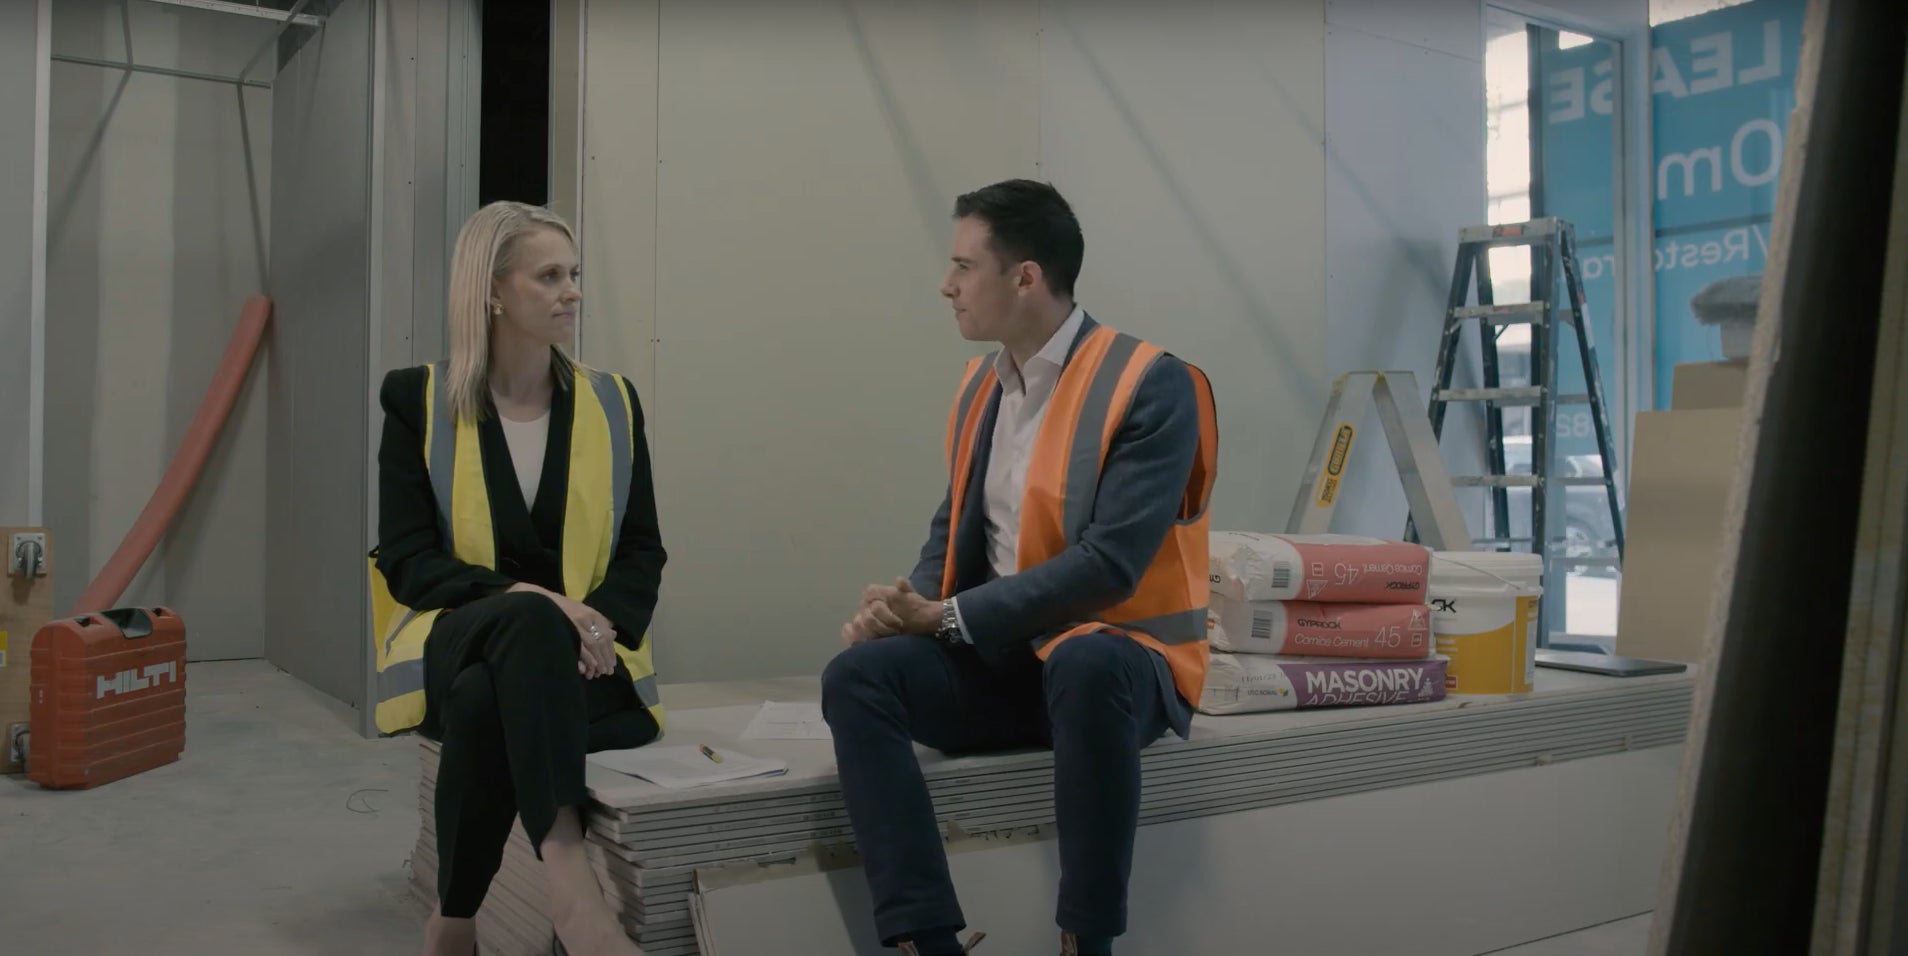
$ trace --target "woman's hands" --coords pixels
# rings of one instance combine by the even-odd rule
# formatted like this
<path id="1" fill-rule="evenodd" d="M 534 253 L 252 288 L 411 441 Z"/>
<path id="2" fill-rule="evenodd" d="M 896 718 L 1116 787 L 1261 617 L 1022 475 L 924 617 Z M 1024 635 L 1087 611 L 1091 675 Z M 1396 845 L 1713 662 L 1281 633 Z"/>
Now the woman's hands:
<path id="1" fill-rule="evenodd" d="M 518 583 L 508 589 L 513 592 L 525 591 L 541 594 L 553 602 L 570 620 L 576 628 L 580 638 L 578 672 L 587 679 L 592 679 L 614 673 L 617 663 L 615 648 L 616 630 L 607 617 L 587 605 L 566 596 L 532 584 Z"/>

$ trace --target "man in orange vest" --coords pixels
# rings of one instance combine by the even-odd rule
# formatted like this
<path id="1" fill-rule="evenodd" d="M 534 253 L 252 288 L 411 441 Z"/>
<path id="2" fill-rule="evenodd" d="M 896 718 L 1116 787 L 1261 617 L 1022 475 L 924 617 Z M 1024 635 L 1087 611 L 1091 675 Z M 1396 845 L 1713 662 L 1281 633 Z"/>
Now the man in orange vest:
<path id="1" fill-rule="evenodd" d="M 912 747 L 914 741 L 950 753 L 1051 746 L 1061 870 L 1057 919 L 1064 954 L 1106 955 L 1126 927 L 1126 895 L 1139 807 L 1141 750 L 1171 729 L 1185 737 L 1207 671 L 1208 503 L 1216 471 L 1216 411 L 1204 373 L 1148 343 L 1100 325 L 1073 301 L 1084 248 L 1079 225 L 1067 202 L 1050 185 L 1014 179 L 961 196 L 956 203 L 952 263 L 941 288 L 964 339 L 1000 343 L 1000 351 L 968 364 L 947 423 L 948 488 L 914 572 L 893 586 L 871 585 L 842 635 L 849 646 L 830 663 L 822 678 L 823 711 L 833 733 L 841 783 L 872 895 L 880 938 L 909 956 L 944 956 L 966 952 L 956 937 L 966 924 L 953 889 L 930 797 Z"/>

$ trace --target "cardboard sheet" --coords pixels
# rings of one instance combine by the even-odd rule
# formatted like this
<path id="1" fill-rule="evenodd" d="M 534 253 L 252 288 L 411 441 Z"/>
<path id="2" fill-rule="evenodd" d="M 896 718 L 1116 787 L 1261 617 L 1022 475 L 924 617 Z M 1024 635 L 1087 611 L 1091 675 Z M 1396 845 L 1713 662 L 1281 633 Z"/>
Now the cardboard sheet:
<path id="1" fill-rule="evenodd" d="M 1740 408 L 1712 408 L 1647 412 L 1637 415 L 1633 432 L 1633 456 L 1628 503 L 1626 552 L 1615 649 L 1619 655 L 1689 662 L 1701 661 L 1718 568 L 1735 557 L 1722 552 L 1725 506 L 1737 464 L 1742 422 Z"/>
<path id="2" fill-rule="evenodd" d="M 1686 410 L 1740 407 L 1747 379 L 1748 360 L 1726 360 L 1722 361 L 1678 364 L 1673 367 L 1671 410 Z"/>

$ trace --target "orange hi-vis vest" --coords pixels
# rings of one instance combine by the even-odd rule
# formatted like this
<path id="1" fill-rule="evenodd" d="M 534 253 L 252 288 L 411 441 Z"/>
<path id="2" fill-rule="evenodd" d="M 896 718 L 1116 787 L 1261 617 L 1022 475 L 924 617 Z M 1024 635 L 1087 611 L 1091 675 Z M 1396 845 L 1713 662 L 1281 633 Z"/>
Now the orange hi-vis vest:
<path id="1" fill-rule="evenodd" d="M 1017 550 L 1018 572 L 1052 559 L 1080 541 L 1092 515 L 1103 466 L 1115 435 L 1125 420 L 1141 379 L 1164 350 L 1104 326 L 1093 326 L 1067 361 L 1037 434 L 1028 463 Z M 1179 694 L 1193 704 L 1200 699 L 1208 663 L 1207 610 L 1209 591 L 1209 503 L 1217 471 L 1216 408 L 1209 380 L 1201 370 L 1187 363 L 1199 409 L 1200 432 L 1197 455 L 1174 524 L 1130 597 L 1100 613 L 1100 620 L 1080 622 L 1033 642 L 1037 655 L 1044 661 L 1061 642 L 1081 634 L 1103 631 L 1122 634 L 1163 654 Z M 981 425 L 998 383 L 991 355 L 969 361 L 949 419 L 946 444 L 950 473 L 951 500 L 941 595 L 955 594 L 958 532 L 981 439 Z"/>

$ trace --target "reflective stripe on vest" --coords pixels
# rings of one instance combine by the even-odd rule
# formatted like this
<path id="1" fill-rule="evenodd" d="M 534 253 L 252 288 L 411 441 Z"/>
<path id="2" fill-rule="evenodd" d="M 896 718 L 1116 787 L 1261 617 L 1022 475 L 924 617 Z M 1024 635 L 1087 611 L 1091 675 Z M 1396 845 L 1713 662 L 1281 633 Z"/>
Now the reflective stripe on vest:
<path id="1" fill-rule="evenodd" d="M 954 595 L 956 582 L 955 535 L 965 503 L 980 425 L 987 405 L 995 391 L 998 380 L 992 367 L 998 352 L 970 361 L 949 420 L 946 454 L 951 476 L 948 546 L 940 595 Z"/>
<path id="2" fill-rule="evenodd" d="M 564 594 L 579 601 L 602 583 L 628 508 L 628 487 L 634 460 L 633 412 L 621 377 L 577 366 L 572 391 L 574 402 L 561 560 Z M 446 363 L 438 362 L 427 369 L 424 451 L 437 508 L 442 547 L 466 563 L 496 569 L 496 536 L 482 464 L 477 424 L 447 421 Z M 373 557 L 371 571 L 377 663 L 376 723 L 383 734 L 415 728 L 424 716 L 423 643 L 441 610 L 406 608 L 391 598 Z M 615 652 L 629 672 L 638 698 L 661 726 L 664 718 L 648 639 L 635 652 L 616 644 Z"/>
<path id="3" fill-rule="evenodd" d="M 1017 550 L 1017 569 L 1023 571 L 1049 560 L 1081 541 L 1091 521 L 1106 455 L 1128 413 L 1141 380 L 1163 353 L 1158 347 L 1100 325 L 1086 335 L 1067 362 L 1038 431 L 1029 458 Z M 1209 559 L 1209 501 L 1216 476 L 1217 448 L 1216 409 L 1208 378 L 1188 363 L 1199 413 L 1198 452 L 1181 501 L 1177 519 L 1131 596 L 1088 620 L 1033 642 L 1042 659 L 1070 637 L 1099 630 L 1123 634 L 1163 653 L 1180 694 L 1196 704 L 1204 682 L 1208 652 L 1206 643 Z M 950 415 L 947 439 L 951 502 L 942 594 L 955 594 L 958 531 L 980 446 L 980 425 L 998 390 L 992 355 L 970 361 Z"/>

